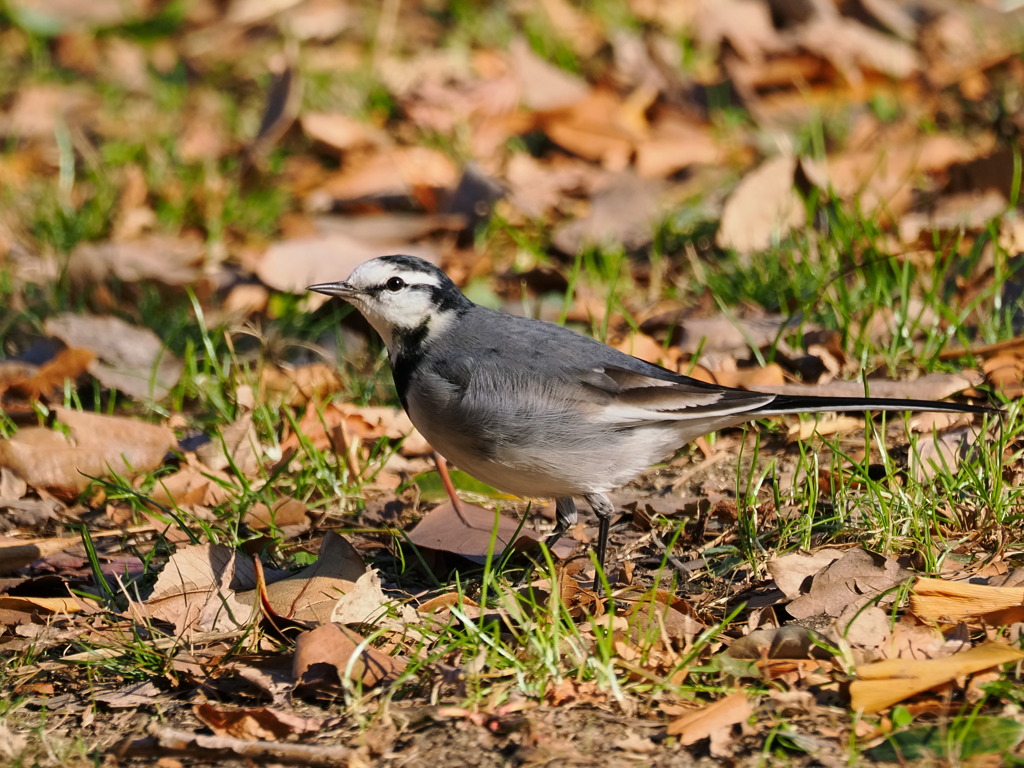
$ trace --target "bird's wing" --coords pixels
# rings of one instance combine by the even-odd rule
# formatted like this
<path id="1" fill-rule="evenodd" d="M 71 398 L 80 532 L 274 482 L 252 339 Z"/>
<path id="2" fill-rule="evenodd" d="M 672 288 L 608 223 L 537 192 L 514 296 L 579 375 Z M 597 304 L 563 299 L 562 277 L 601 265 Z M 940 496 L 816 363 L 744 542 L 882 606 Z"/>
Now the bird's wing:
<path id="1" fill-rule="evenodd" d="M 621 367 L 607 364 L 580 373 L 579 380 L 583 390 L 599 396 L 602 405 L 596 415 L 602 422 L 619 424 L 636 422 L 702 419 L 711 419 L 749 412 L 763 407 L 775 399 L 775 395 L 708 385 L 668 371 L 655 370 L 656 376 Z"/>

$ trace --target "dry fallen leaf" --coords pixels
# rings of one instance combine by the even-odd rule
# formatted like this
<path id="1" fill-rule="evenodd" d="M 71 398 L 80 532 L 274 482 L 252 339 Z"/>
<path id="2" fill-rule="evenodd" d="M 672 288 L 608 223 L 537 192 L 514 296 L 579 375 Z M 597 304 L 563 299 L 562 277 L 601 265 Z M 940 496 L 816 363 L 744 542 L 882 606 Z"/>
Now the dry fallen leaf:
<path id="1" fill-rule="evenodd" d="M 130 611 L 133 615 L 166 621 L 175 626 L 175 633 L 180 636 L 211 631 L 229 631 L 241 629 L 258 614 L 253 592 L 245 599 L 240 598 L 238 590 L 252 587 L 255 583 L 255 572 L 251 561 L 230 548 L 220 545 L 195 545 L 180 548 L 173 554 L 161 572 L 150 596 L 144 603 L 132 603 Z"/>
<path id="2" fill-rule="evenodd" d="M 912 696 L 938 686 L 954 681 L 958 678 L 1008 663 L 1024 661 L 1024 651 L 998 643 L 987 643 L 970 650 L 948 657 L 921 661 L 898 659 L 891 659 L 857 667 L 855 671 L 858 679 L 850 684 L 851 710 L 871 714 L 880 711 Z"/>
<path id="3" fill-rule="evenodd" d="M 805 221 L 806 213 L 803 203 L 794 186 L 794 180 L 797 161 L 795 157 L 783 155 L 767 161 L 741 181 L 727 201 L 723 210 L 716 242 L 721 247 L 735 250 L 745 254 L 765 249 L 781 240 L 792 229 Z"/>
<path id="4" fill-rule="evenodd" d="M 355 267 L 371 258 L 381 255 L 377 244 L 363 241 L 343 233 L 326 234 L 281 241 L 271 244 L 255 264 L 255 273 L 264 284 L 279 291 L 305 295 L 307 286 L 317 283 L 340 281 L 348 277 Z M 436 263 L 437 258 L 430 248 L 421 244 L 407 244 L 402 247 L 402 252 Z M 314 303 L 322 304 L 328 298 L 319 299 L 311 297 Z"/>
<path id="5" fill-rule="evenodd" d="M 972 583 L 919 577 L 914 583 L 910 598 L 910 611 L 924 622 L 957 622 L 978 619 L 994 624 L 1002 622 L 989 620 L 993 615 L 997 617 L 1007 609 L 1018 609 L 1024 606 L 1024 588 L 1010 587 L 998 587 Z"/>
<path id="6" fill-rule="evenodd" d="M 681 745 L 690 745 L 704 738 L 708 738 L 717 731 L 728 730 L 734 725 L 745 721 L 753 715 L 753 708 L 747 693 L 737 692 L 704 707 L 680 717 L 668 724 L 666 731 L 668 735 L 678 736 Z"/>
<path id="7" fill-rule="evenodd" d="M 786 597 L 792 600 L 808 592 L 811 586 L 811 578 L 843 556 L 844 550 L 825 548 L 810 554 L 793 553 L 774 558 L 768 561 L 767 568 L 779 588 L 785 593 Z"/>
<path id="8" fill-rule="evenodd" d="M 328 623 L 340 599 L 358 589 L 372 590 L 372 584 L 368 585 L 362 577 L 368 572 L 361 556 L 347 540 L 335 533 L 329 533 L 323 538 L 316 562 L 299 572 L 266 587 L 266 607 L 283 617 L 295 621 Z M 239 599 L 255 599 L 248 593 L 243 593 Z M 368 616 L 364 613 L 356 619 L 365 620 Z"/>
<path id="9" fill-rule="evenodd" d="M 114 472 L 131 476 L 151 471 L 161 465 L 169 451 L 176 447 L 177 441 L 170 429 L 133 419 L 81 412 L 56 407 L 53 412 L 59 422 L 67 427 L 68 434 L 58 430 L 41 427 L 22 428 L 12 437 L 0 441 L 0 466 L 11 470 L 33 487 L 46 490 L 62 498 L 74 497 L 92 482 L 91 477 L 102 477 Z"/>
<path id="10" fill-rule="evenodd" d="M 202 275 L 201 266 L 205 251 L 202 241 L 158 235 L 153 235 L 122 242 L 84 242 L 76 246 L 68 261 L 68 273 L 72 280 L 83 285 L 103 284 L 113 278 L 124 283 L 140 283 L 151 281 L 174 286 L 195 284 Z"/>
<path id="11" fill-rule="evenodd" d="M 904 569 L 894 560 L 860 548 L 855 548 L 847 551 L 838 559 L 811 577 L 810 584 L 806 592 L 789 604 L 787 611 L 797 619 L 823 614 L 837 618 L 851 605 L 865 605 L 910 576 L 910 572 Z"/>
<path id="12" fill-rule="evenodd" d="M 183 364 L 167 349 L 152 330 L 133 326 L 118 318 L 111 316 L 102 317 L 71 314 L 62 314 L 47 319 L 44 326 L 47 333 L 59 339 L 71 347 L 88 350 L 94 354 L 96 359 L 89 367 L 89 372 L 106 387 L 118 390 L 134 398 L 160 400 L 164 398 L 178 381 L 183 371 Z"/>
<path id="13" fill-rule="evenodd" d="M 53 396 L 61 392 L 68 381 L 73 383 L 87 371 L 95 359 L 95 354 L 88 349 L 67 348 L 57 353 L 54 358 L 35 369 L 27 369 L 24 376 L 11 378 L 0 386 L 0 391 L 5 389 L 4 396 L 16 395 L 32 401 Z"/>
<path id="14" fill-rule="evenodd" d="M 23 539 L 0 537 L 0 575 L 6 575 L 14 572 L 22 567 L 42 558 L 81 543 L 81 538 L 77 536 L 68 537 Z"/>
<path id="15" fill-rule="evenodd" d="M 227 708 L 217 706 L 209 702 L 203 702 L 196 705 L 193 710 L 197 717 L 218 735 L 251 740 L 285 739 L 296 736 L 315 733 L 324 727 L 327 718 L 305 718 L 280 710 L 268 707 Z"/>
<path id="16" fill-rule="evenodd" d="M 335 623 L 327 623 L 301 634 L 296 642 L 293 663 L 293 676 L 296 682 L 296 688 L 305 692 L 318 692 L 330 694 L 342 683 L 350 680 L 365 686 L 371 686 L 394 679 L 407 666 L 403 659 L 387 655 L 365 643 L 365 638 L 352 630 Z"/>
<path id="17" fill-rule="evenodd" d="M 460 503 L 461 515 L 452 507 L 451 502 L 445 502 L 426 514 L 408 535 L 410 542 L 418 547 L 452 553 L 479 563 L 484 563 L 490 547 L 492 535 L 496 535 L 493 554 L 498 555 L 511 543 L 519 526 L 518 520 L 464 501 Z M 564 559 L 574 551 L 576 544 L 572 540 L 562 537 L 552 548 L 553 554 Z M 531 531 L 523 530 L 514 545 L 518 548 L 534 546 L 539 540 Z"/>

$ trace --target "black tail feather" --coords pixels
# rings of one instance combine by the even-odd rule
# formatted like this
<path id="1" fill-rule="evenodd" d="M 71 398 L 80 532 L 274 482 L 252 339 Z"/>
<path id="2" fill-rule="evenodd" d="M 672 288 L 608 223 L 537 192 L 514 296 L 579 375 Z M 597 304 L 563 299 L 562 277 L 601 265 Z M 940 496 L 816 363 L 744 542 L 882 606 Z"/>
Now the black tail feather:
<path id="1" fill-rule="evenodd" d="M 808 396 L 780 394 L 772 401 L 751 412 L 772 415 L 801 412 L 832 411 L 837 412 L 876 411 L 912 411 L 957 412 L 984 414 L 998 414 L 1002 412 L 998 409 L 978 405 L 941 401 L 889 398 Z"/>

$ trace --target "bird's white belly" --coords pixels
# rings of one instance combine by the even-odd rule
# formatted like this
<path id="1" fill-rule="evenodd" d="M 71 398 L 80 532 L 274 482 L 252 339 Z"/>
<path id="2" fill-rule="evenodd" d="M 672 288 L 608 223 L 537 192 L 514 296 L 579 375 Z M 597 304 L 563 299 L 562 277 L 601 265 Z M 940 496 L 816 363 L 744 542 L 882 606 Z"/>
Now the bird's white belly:
<path id="1" fill-rule="evenodd" d="M 555 498 L 607 492 L 633 479 L 649 467 L 673 453 L 682 443 L 673 429 L 662 427 L 639 429 L 627 434 L 619 433 L 614 440 L 596 441 L 591 444 L 504 447 L 489 454 L 473 447 L 478 437 L 460 434 L 443 425 L 444 415 L 420 413 L 411 406 L 409 416 L 431 446 L 458 468 L 501 491 L 529 498 Z"/>

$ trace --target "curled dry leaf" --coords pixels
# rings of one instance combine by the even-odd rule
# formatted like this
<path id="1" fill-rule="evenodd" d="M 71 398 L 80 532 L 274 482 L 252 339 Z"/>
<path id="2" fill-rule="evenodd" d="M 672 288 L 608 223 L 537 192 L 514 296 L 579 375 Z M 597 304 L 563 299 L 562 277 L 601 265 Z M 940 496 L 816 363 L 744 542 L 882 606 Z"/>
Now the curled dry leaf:
<path id="1" fill-rule="evenodd" d="M 366 572 L 366 566 L 361 556 L 347 540 L 333 533 L 329 533 L 323 538 L 316 562 L 299 572 L 266 587 L 266 608 L 285 618 L 295 621 L 322 623 L 329 622 L 339 600 L 355 590 Z M 249 599 L 248 593 L 240 597 Z M 372 591 L 372 584 L 366 587 Z M 365 614 L 358 619 L 365 620 Z"/>
<path id="2" fill-rule="evenodd" d="M 628 250 L 636 250 L 651 242 L 653 227 L 664 213 L 664 206 L 660 198 L 663 187 L 660 181 L 643 179 L 629 172 L 615 175 L 606 187 L 594 193 L 588 214 L 582 218 L 572 220 L 557 226 L 552 236 L 553 244 L 565 253 L 577 253 L 587 245 L 611 245 L 620 246 Z"/>
<path id="3" fill-rule="evenodd" d="M 315 733 L 323 728 L 328 718 L 304 718 L 293 714 L 269 707 L 229 708 L 219 707 L 209 702 L 203 702 L 193 708 L 195 715 L 218 735 L 251 740 L 283 740 L 294 736 Z"/>
<path id="4" fill-rule="evenodd" d="M 159 338 L 152 330 L 133 326 L 114 316 L 88 316 L 67 313 L 48 318 L 44 325 L 46 332 L 64 342 L 70 347 L 89 350 L 97 358 L 89 367 L 89 372 L 108 388 L 115 389 L 138 399 L 150 398 L 156 400 L 164 398 L 179 380 L 183 370 L 183 364 L 165 348 Z"/>
<path id="5" fill-rule="evenodd" d="M 774 386 L 779 386 L 785 379 L 783 368 L 775 363 L 771 363 L 762 367 L 740 368 L 733 370 L 714 370 L 715 381 L 722 386 L 760 390 Z"/>
<path id="6" fill-rule="evenodd" d="M 454 188 L 460 176 L 459 170 L 450 158 L 438 150 L 423 146 L 392 146 L 360 157 L 345 165 L 338 173 L 326 181 L 312 196 L 325 209 L 333 205 L 368 201 L 377 198 L 414 198 L 424 190 L 449 190 Z"/>
<path id="7" fill-rule="evenodd" d="M 163 463 L 164 458 L 178 443 L 169 428 L 149 424 L 133 419 L 81 412 L 57 407 L 53 412 L 59 422 L 67 428 L 67 434 L 56 429 L 33 427 L 21 429 L 13 437 L 0 441 L 0 466 L 11 470 L 31 486 L 64 498 L 76 496 L 92 482 L 91 477 L 102 477 L 112 472 L 129 476 L 154 470 Z"/>
<path id="8" fill-rule="evenodd" d="M 975 447 L 980 436 L 980 430 L 971 426 L 947 430 L 929 437 L 925 436 L 917 442 L 909 457 L 909 472 L 919 483 L 940 473 L 955 475 L 961 463 L 975 453 Z"/>
<path id="9" fill-rule="evenodd" d="M 616 595 L 616 602 L 629 606 L 627 614 L 632 635 L 641 637 L 644 641 L 652 640 L 652 633 L 657 633 L 667 647 L 677 643 L 687 643 L 706 629 L 705 625 L 697 619 L 693 608 L 685 601 L 664 590 L 656 590 L 631 599 L 629 592 Z"/>
<path id="10" fill-rule="evenodd" d="M 827 658 L 831 655 L 820 645 L 820 636 L 809 628 L 795 624 L 790 624 L 780 627 L 767 627 L 755 630 L 733 642 L 726 651 L 730 657 L 744 659 L 788 659 Z"/>
<path id="11" fill-rule="evenodd" d="M 332 694 L 342 681 L 350 680 L 365 686 L 371 686 L 392 680 L 398 676 L 406 666 L 406 662 L 398 657 L 391 657 L 365 643 L 365 638 L 354 631 L 338 624 L 328 623 L 301 634 L 296 643 L 293 661 L 293 676 L 296 682 L 296 688 L 304 692 L 318 692 Z"/>
<path id="12" fill-rule="evenodd" d="M 73 597 L 40 597 L 1 595 L 0 600 L 0 610 L 19 611 L 35 614 L 39 613 L 48 614 L 63 614 L 76 613 L 82 610 L 84 603 Z"/>
<path id="13" fill-rule="evenodd" d="M 678 323 L 681 336 L 678 345 L 682 351 L 692 354 L 713 352 L 731 354 L 738 357 L 745 355 L 753 348 L 760 348 L 776 344 L 783 332 L 791 323 L 791 319 L 779 314 L 765 314 L 749 317 L 739 317 L 729 314 L 720 313 L 709 317 L 695 317 L 681 318 Z"/>
<path id="14" fill-rule="evenodd" d="M 81 543 L 81 538 L 77 536 L 67 537 L 23 539 L 0 537 L 0 575 L 10 574 L 35 561 Z"/>
<path id="15" fill-rule="evenodd" d="M 388 140 L 386 134 L 368 125 L 342 113 L 307 112 L 300 117 L 303 130 L 309 138 L 334 149 L 344 151 L 362 147 L 386 144 Z"/>
<path id="16" fill-rule="evenodd" d="M 0 390 L 6 398 L 18 396 L 30 401 L 52 396 L 62 391 L 68 381 L 74 382 L 89 370 L 97 356 L 91 350 L 72 348 L 62 349 L 53 359 L 36 368 L 30 367 L 26 368 L 23 376 L 14 376 L 10 380 L 0 383 Z"/>
<path id="17" fill-rule="evenodd" d="M 822 549 L 810 554 L 792 553 L 771 559 L 767 564 L 767 568 L 777 585 L 791 601 L 809 592 L 812 577 L 843 556 L 844 551 L 836 549 Z"/>
<path id="18" fill-rule="evenodd" d="M 304 405 L 314 400 L 322 399 L 342 389 L 342 382 L 337 368 L 323 363 L 315 363 L 294 368 L 281 368 L 269 365 L 262 366 L 260 383 L 266 401 L 268 395 L 281 398 L 287 405 L 298 406 Z"/>
<path id="19" fill-rule="evenodd" d="M 883 710 L 912 696 L 972 674 L 1008 663 L 1024 661 L 1024 651 L 1006 645 L 992 642 L 949 657 L 921 661 L 900 659 L 891 659 L 857 667 L 855 671 L 858 679 L 850 684 L 851 709 L 869 714 Z"/>
<path id="20" fill-rule="evenodd" d="M 395 601 L 384 594 L 379 576 L 376 570 L 368 570 L 356 581 L 351 590 L 338 597 L 332 610 L 330 620 L 335 623 L 344 624 L 376 624 L 389 606 L 393 606 Z M 416 611 L 409 606 L 401 606 L 398 612 L 404 620 L 411 621 L 416 618 Z"/>
<path id="21" fill-rule="evenodd" d="M 995 355 L 984 362 L 982 368 L 989 383 L 1004 397 L 1014 399 L 1024 396 L 1024 361 L 1018 351 L 1018 354 L 1004 353 Z"/>
<path id="22" fill-rule="evenodd" d="M 354 755 L 353 749 L 332 744 L 305 744 L 286 741 L 257 741 L 221 736 L 203 734 L 161 726 L 155 723 L 148 728 L 148 737 L 131 742 L 124 750 L 127 755 L 138 755 L 148 759 L 152 758 L 154 746 L 164 755 L 180 755 L 188 759 L 199 756 L 215 763 L 223 763 L 226 755 L 235 755 L 253 763 L 274 765 L 284 763 L 312 766 L 319 765 L 332 766 L 348 764 Z"/>
<path id="23" fill-rule="evenodd" d="M 914 583 L 910 598 L 910 611 L 924 622 L 953 622 L 980 620 L 991 625 L 1007 623 L 1006 619 L 1021 621 L 1020 610 L 1024 604 L 1024 588 L 1012 587 L 997 587 L 980 584 L 919 577 Z M 1011 609 L 1017 611 L 1017 616 L 1011 618 L 1006 612 Z"/>
<path id="24" fill-rule="evenodd" d="M 196 455 L 205 465 L 214 470 L 225 470 L 230 467 L 241 477 L 250 477 L 259 468 L 259 456 L 263 454 L 259 438 L 254 426 L 251 412 L 247 412 L 235 421 L 220 428 L 214 438 L 196 448 Z"/>

